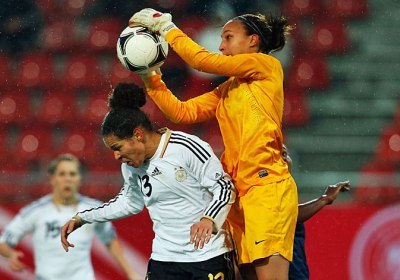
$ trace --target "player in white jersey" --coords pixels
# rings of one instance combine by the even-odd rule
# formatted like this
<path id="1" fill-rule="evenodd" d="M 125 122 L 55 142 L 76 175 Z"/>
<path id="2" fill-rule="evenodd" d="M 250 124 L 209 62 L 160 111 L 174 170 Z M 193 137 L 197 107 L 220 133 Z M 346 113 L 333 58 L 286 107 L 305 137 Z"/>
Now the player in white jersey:
<path id="1" fill-rule="evenodd" d="M 213 152 L 209 144 L 195 136 L 180 132 L 167 130 L 163 135 L 155 131 L 147 115 L 139 109 L 146 103 L 145 92 L 134 84 L 119 84 L 109 99 L 110 112 L 106 116 L 102 125 L 103 139 L 107 147 L 114 151 L 115 158 L 121 161 L 124 186 L 118 196 L 103 205 L 80 212 L 62 228 L 61 238 L 64 249 L 68 252 L 68 247 L 75 247 L 67 239 L 70 233 L 84 224 L 114 220 L 138 213 L 146 206 L 152 219 L 155 236 L 152 246 L 152 252 L 146 279 L 168 280 L 213 279 L 233 279 L 234 274 L 231 256 L 232 246 L 225 220 L 231 205 L 235 199 L 235 189 L 229 177 L 224 171 L 220 162 Z"/>
<path id="2" fill-rule="evenodd" d="M 131 269 L 124 255 L 111 223 L 101 223 L 91 224 L 83 230 L 71 235 L 71 239 L 81 244 L 80 248 L 67 255 L 59 245 L 59 238 L 61 227 L 72 215 L 79 211 L 102 204 L 102 202 L 77 194 L 81 183 L 80 164 L 78 159 L 72 155 L 65 154 L 57 157 L 51 164 L 49 169 L 50 183 L 53 189 L 51 193 L 24 207 L 5 229 L 0 238 L 0 254 L 8 259 L 11 269 L 15 271 L 21 271 L 26 267 L 22 261 L 22 252 L 13 249 L 26 234 L 32 233 L 36 280 L 83 280 L 89 280 L 94 279 L 94 273 L 90 257 L 90 250 L 94 234 L 106 245 L 111 254 L 122 268 L 129 279 L 139 279 L 138 275 Z"/>

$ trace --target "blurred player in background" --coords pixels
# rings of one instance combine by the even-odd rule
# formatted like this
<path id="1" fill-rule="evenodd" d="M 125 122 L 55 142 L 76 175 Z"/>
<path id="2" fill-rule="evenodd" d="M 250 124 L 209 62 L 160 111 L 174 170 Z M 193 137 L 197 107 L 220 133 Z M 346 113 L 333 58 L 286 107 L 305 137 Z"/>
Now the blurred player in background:
<path id="1" fill-rule="evenodd" d="M 140 108 L 146 104 L 146 96 L 142 89 L 133 84 L 118 84 L 109 99 L 110 112 L 106 116 L 102 125 L 103 142 L 114 152 L 115 159 L 122 162 L 122 172 L 124 179 L 124 187 L 118 196 L 99 207 L 81 211 L 63 226 L 61 233 L 61 240 L 64 248 L 68 253 L 68 247 L 75 247 L 67 239 L 72 232 L 84 224 L 109 221 L 129 216 L 141 212 L 145 206 L 149 211 L 155 234 L 146 279 L 153 280 L 186 280 L 233 279 L 234 275 L 232 255 L 232 246 L 225 220 L 231 206 L 235 199 L 235 189 L 228 175 L 224 172 L 221 164 L 209 145 L 197 137 L 181 132 L 168 130 L 163 134 L 154 130 L 148 117 Z"/>
<path id="2" fill-rule="evenodd" d="M 171 121 L 178 123 L 196 123 L 217 118 L 225 147 L 221 160 L 225 171 L 231 175 L 238 192 L 238 197 L 229 214 L 228 219 L 238 254 L 240 270 L 255 266 L 258 279 L 288 279 L 289 262 L 293 259 L 293 241 L 297 218 L 298 202 L 296 185 L 282 156 L 283 135 L 281 131 L 284 99 L 283 88 L 283 71 L 280 62 L 268 53 L 281 50 L 285 46 L 287 34 L 291 29 L 285 17 L 266 17 L 262 15 L 245 14 L 232 19 L 225 24 L 222 30 L 222 40 L 219 48 L 222 54 L 211 53 L 194 42 L 171 22 L 171 14 L 163 14 L 152 9 L 145 9 L 131 16 L 129 26 L 142 25 L 161 34 L 180 57 L 197 70 L 230 78 L 212 91 L 183 102 L 179 101 L 167 88 L 159 75 L 151 75 L 143 76 L 149 95 Z M 257 279 L 247 275 L 245 279 Z"/>
<path id="3" fill-rule="evenodd" d="M 344 182 L 339 182 L 333 185 L 329 185 L 322 196 L 318 198 L 299 205 L 297 224 L 295 234 L 293 256 L 293 260 L 290 264 L 289 271 L 289 280 L 309 280 L 309 270 L 306 257 L 305 248 L 305 229 L 304 222 L 305 222 L 312 217 L 326 206 L 332 204 L 336 199 L 339 193 L 339 192 L 350 191 L 350 185 L 349 181 Z M 290 171 L 292 167 L 292 160 L 286 146 L 283 144 L 283 152 L 282 156 L 287 163 Z"/>
<path id="4" fill-rule="evenodd" d="M 101 205 L 99 201 L 78 194 L 81 183 L 80 161 L 74 156 L 69 154 L 62 154 L 52 161 L 48 170 L 52 192 L 22 209 L 6 228 L 0 238 L 0 254 L 8 259 L 12 270 L 18 272 L 24 270 L 26 267 L 22 260 L 23 253 L 12 248 L 28 233 L 33 233 L 33 245 L 36 279 L 69 280 L 90 280 L 95 278 L 90 256 L 92 240 L 95 234 L 106 246 L 109 252 L 124 271 L 130 280 L 139 280 L 139 276 L 132 270 L 124 255 L 114 229 L 111 223 L 104 223 L 92 224 L 85 229 L 71 236 L 71 240 L 81 243 L 80 249 L 67 255 L 59 245 L 59 238 L 61 227 L 70 217 L 78 211 Z"/>

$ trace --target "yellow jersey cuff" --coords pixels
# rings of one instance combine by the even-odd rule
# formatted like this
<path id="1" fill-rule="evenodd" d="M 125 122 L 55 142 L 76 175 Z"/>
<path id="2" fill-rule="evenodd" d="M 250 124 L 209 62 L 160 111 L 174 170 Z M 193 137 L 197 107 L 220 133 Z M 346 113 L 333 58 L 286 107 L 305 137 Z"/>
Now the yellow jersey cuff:
<path id="1" fill-rule="evenodd" d="M 162 87 L 166 87 L 165 83 L 162 81 L 161 76 L 160 74 L 157 74 L 147 78 L 147 80 L 146 87 L 148 84 L 150 88 L 154 89 Z"/>
<path id="2" fill-rule="evenodd" d="M 165 40 L 169 43 L 171 43 L 176 37 L 180 35 L 184 35 L 186 36 L 183 31 L 178 28 L 175 28 L 171 30 L 165 35 Z"/>

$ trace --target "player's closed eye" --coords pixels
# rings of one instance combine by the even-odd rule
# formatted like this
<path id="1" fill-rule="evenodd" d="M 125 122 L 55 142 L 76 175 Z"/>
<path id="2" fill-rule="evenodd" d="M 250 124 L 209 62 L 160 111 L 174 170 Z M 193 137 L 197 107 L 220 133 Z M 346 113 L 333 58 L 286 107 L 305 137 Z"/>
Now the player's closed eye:
<path id="1" fill-rule="evenodd" d="M 114 146 L 110 147 L 113 151 L 120 151 L 121 147 L 122 146 Z"/>
<path id="2" fill-rule="evenodd" d="M 68 173 L 63 171 L 61 172 L 60 173 L 59 171 L 58 176 L 64 176 L 68 175 L 72 177 L 77 176 L 77 172 L 71 171 L 73 172 L 68 172 Z"/>

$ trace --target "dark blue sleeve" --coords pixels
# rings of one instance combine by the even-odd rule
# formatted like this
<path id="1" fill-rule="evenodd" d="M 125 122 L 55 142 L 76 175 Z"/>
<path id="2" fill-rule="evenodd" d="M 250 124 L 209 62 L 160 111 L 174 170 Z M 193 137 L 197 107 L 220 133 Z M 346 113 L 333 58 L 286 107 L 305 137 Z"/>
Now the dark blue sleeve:
<path id="1" fill-rule="evenodd" d="M 305 227 L 303 223 L 297 223 L 296 228 L 294 241 L 293 256 L 293 260 L 290 264 L 289 271 L 289 280 L 309 280 L 309 270 L 306 257 L 305 248 Z"/>

